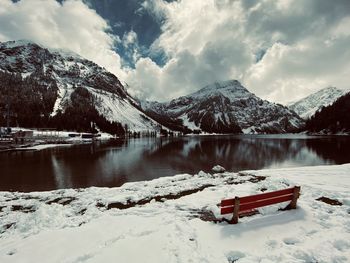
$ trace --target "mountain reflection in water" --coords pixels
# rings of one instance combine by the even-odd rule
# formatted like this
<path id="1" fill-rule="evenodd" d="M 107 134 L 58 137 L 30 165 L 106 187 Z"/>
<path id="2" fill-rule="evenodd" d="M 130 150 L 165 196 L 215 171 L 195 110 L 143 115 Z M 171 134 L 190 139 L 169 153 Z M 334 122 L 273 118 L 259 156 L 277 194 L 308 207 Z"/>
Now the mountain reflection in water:
<path id="1" fill-rule="evenodd" d="M 315 137 L 283 135 L 267 136 L 260 135 L 254 136 L 243 135 L 241 136 L 200 136 L 173 138 L 144 138 L 132 140 L 117 140 L 106 143 L 47 149 L 40 151 L 17 152 L 1 153 L 0 158 L 1 183 L 0 190 L 21 191 L 35 191 L 96 186 L 120 186 L 126 182 L 146 180 L 182 173 L 197 174 L 200 170 L 209 171 L 214 165 L 219 164 L 230 171 L 237 171 L 251 169 L 274 168 L 345 163 L 350 162 L 350 137 Z"/>

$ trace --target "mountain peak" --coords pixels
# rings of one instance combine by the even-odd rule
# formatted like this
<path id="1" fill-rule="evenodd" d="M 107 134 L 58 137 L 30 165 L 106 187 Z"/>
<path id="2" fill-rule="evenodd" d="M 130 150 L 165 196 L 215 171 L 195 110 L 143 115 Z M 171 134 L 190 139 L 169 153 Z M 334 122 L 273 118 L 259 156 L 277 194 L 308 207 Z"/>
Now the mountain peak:
<path id="1" fill-rule="evenodd" d="M 218 82 L 218 81 L 208 85 L 201 89 L 202 90 L 216 90 L 228 88 L 242 89 L 246 90 L 241 84 L 238 80 L 233 80 L 234 79 L 230 80 L 222 81 Z"/>
<path id="2" fill-rule="evenodd" d="M 328 86 L 330 87 L 326 87 L 322 89 L 321 89 L 314 94 L 318 94 L 328 92 L 341 92 L 343 91 L 338 88 L 333 86 Z"/>
<path id="3" fill-rule="evenodd" d="M 189 95 L 187 96 L 193 97 L 191 96 L 198 97 L 209 97 L 218 95 L 222 95 L 232 100 L 249 96 L 252 94 L 237 80 L 228 80 L 226 81 L 216 82 L 206 86 L 196 92 Z"/>
<path id="4" fill-rule="evenodd" d="M 78 54 L 72 51 L 67 49 L 53 48 L 46 47 L 46 46 L 29 40 L 23 39 L 19 39 L 21 40 L 15 40 L 4 42 L 0 42 L 0 48 L 5 49 L 14 49 L 18 48 L 28 50 L 34 50 L 36 49 L 47 50 L 52 53 L 58 54 L 65 57 L 74 57 L 82 59 L 85 59 Z"/>
<path id="5" fill-rule="evenodd" d="M 23 39 L 19 39 L 21 40 L 15 40 L 3 42 L 0 43 L 0 45 L 4 46 L 8 48 L 12 48 L 22 46 L 33 45 L 37 45 L 37 44 L 29 40 Z"/>

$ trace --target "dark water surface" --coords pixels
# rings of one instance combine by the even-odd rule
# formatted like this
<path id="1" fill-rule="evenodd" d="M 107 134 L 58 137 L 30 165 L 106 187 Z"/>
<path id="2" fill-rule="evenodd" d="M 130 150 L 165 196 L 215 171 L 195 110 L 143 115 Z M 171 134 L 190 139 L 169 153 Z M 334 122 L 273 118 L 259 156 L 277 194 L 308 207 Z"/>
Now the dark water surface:
<path id="1" fill-rule="evenodd" d="M 216 164 L 224 166 L 227 170 L 234 171 L 253 169 L 274 168 L 331 164 L 340 164 L 350 162 L 350 137 L 340 136 L 336 137 L 315 137 L 283 135 L 257 136 L 241 135 L 243 136 L 208 136 L 169 138 L 146 138 L 127 140 L 119 140 L 91 145 L 80 145 L 52 148 L 39 151 L 27 151 L 0 153 L 0 191 L 37 191 L 67 188 L 77 188 L 95 186 L 119 186 L 127 182 L 145 180 L 182 173 L 197 173 L 201 170 L 208 171 Z"/>

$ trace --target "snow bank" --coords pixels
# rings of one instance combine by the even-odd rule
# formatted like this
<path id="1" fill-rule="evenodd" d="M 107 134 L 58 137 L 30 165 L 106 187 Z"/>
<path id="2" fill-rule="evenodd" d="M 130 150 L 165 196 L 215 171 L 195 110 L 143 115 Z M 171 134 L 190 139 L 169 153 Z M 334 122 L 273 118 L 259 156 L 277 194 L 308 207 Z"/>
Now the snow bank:
<path id="1" fill-rule="evenodd" d="M 208 174 L 203 172 L 193 175 L 186 174 L 163 178 L 147 182 L 128 183 L 119 188 L 102 188 L 72 189 L 47 192 L 23 193 L 0 192 L 0 262 L 83 262 L 287 262 L 350 262 L 350 164 L 342 165 L 254 171 L 246 171 L 239 173 Z M 302 194 L 298 202 L 298 210 L 278 211 L 280 205 L 263 208 L 258 215 L 242 218 L 238 225 L 210 222 L 210 215 L 219 216 L 218 204 L 222 198 L 254 194 L 265 190 L 270 191 L 288 187 L 292 185 L 301 185 Z M 322 196 L 337 200 L 343 205 L 335 206 L 315 200 Z"/>

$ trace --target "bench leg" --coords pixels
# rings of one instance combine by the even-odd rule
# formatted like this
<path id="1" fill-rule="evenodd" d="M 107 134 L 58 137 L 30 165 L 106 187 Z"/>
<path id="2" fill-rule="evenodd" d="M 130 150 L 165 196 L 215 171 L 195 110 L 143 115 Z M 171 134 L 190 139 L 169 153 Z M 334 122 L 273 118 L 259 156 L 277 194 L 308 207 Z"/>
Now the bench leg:
<path id="1" fill-rule="evenodd" d="M 239 215 L 239 210 L 240 202 L 239 197 L 235 197 L 235 202 L 234 207 L 233 216 L 230 223 L 232 224 L 236 224 L 238 223 Z"/>
<path id="2" fill-rule="evenodd" d="M 289 206 L 290 209 L 296 209 L 297 201 L 298 197 L 299 199 L 300 193 L 300 186 L 295 186 L 293 194 L 293 198 Z"/>

